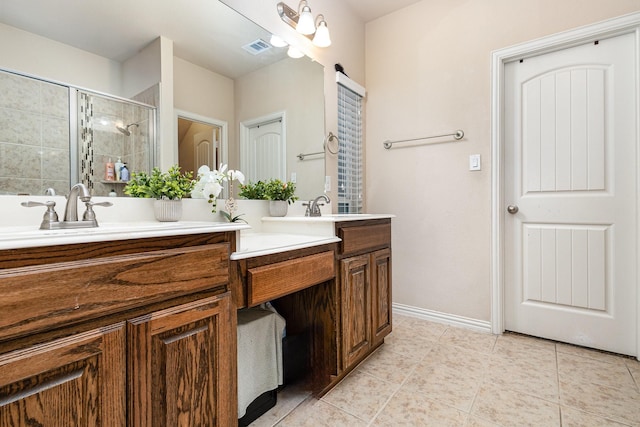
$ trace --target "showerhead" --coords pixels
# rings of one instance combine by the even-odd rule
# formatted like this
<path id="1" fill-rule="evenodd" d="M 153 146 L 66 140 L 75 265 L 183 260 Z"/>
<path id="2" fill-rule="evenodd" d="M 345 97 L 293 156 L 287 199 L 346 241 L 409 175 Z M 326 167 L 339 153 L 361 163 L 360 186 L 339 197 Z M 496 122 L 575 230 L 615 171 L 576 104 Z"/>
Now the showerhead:
<path id="1" fill-rule="evenodd" d="M 116 126 L 117 130 L 118 130 L 122 133 L 127 136 L 130 136 L 131 134 L 130 130 L 128 129 L 132 126 L 136 126 L 137 127 L 140 125 L 137 123 L 133 123 L 126 125 L 126 127 L 118 126 Z"/>

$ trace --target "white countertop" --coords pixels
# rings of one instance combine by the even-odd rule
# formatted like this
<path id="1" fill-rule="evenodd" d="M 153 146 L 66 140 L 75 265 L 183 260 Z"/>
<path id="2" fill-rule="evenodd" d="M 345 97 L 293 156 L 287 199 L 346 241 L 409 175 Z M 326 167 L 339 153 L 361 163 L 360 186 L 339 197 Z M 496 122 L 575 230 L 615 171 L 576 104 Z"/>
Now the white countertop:
<path id="1" fill-rule="evenodd" d="M 151 221 L 99 223 L 99 227 L 91 228 L 60 229 L 56 230 L 41 230 L 36 226 L 24 226 L 0 227 L 0 249 L 14 249 L 32 247 L 120 240 L 142 238 L 229 231 L 237 231 L 250 228 L 247 224 L 223 222 L 191 221 L 163 222 Z"/>
<path id="2" fill-rule="evenodd" d="M 256 233 L 249 232 L 241 234 L 239 241 L 239 250 L 231 255 L 231 260 L 236 260 L 272 254 L 281 252 L 332 243 L 341 241 L 338 237 L 332 236 L 321 236 L 294 234 L 278 233 Z"/>
<path id="3" fill-rule="evenodd" d="M 396 215 L 388 214 L 331 214 L 317 217 L 294 216 L 276 217 L 263 217 L 261 220 L 262 224 L 261 231 L 271 233 L 283 233 L 330 237 L 335 236 L 335 224 L 341 222 L 384 219 L 392 218 Z"/>
<path id="4" fill-rule="evenodd" d="M 241 223 L 198 221 L 161 222 L 155 221 L 99 222 L 99 227 L 93 228 L 60 229 L 56 230 L 40 230 L 38 225 L 23 226 L 25 225 L 0 227 L 0 250 L 107 241 L 229 231 L 237 231 L 237 251 L 231 254 L 231 259 L 235 260 L 322 245 L 341 241 L 335 234 L 335 222 L 393 218 L 395 215 L 381 214 L 335 214 L 316 217 L 293 216 L 283 217 L 265 217 L 261 219 L 262 227 L 254 231 L 249 225 Z"/>
<path id="5" fill-rule="evenodd" d="M 263 217 L 262 222 L 296 222 L 300 223 L 321 222 L 327 222 L 332 223 L 339 222 L 363 220 L 382 219 L 394 218 L 396 216 L 392 214 L 329 214 L 316 217 L 296 216 L 272 217 Z"/>

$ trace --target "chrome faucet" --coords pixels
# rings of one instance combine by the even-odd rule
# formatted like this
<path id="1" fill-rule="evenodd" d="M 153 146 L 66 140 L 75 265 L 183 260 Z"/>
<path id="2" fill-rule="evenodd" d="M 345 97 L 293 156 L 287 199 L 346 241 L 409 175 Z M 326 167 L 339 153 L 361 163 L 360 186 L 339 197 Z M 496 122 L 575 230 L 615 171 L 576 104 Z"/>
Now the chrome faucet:
<path id="1" fill-rule="evenodd" d="M 305 214 L 305 216 L 313 217 L 317 217 L 321 216 L 320 206 L 323 206 L 324 204 L 319 203 L 320 199 L 324 199 L 327 204 L 331 202 L 327 195 L 323 194 L 315 198 L 314 200 L 307 203 L 302 204 L 307 207 Z"/>
<path id="2" fill-rule="evenodd" d="M 112 206 L 112 202 L 92 202 L 90 192 L 84 184 L 78 183 L 72 187 L 67 200 L 63 221 L 58 221 L 58 216 L 55 210 L 55 201 L 40 202 L 30 201 L 20 203 L 25 207 L 45 206 L 47 210 L 44 215 L 40 228 L 49 230 L 54 229 L 84 228 L 87 227 L 99 227 L 93 210 L 93 206 Z M 78 220 L 77 200 L 79 199 L 86 204 L 86 208 L 82 220 Z"/>
<path id="3" fill-rule="evenodd" d="M 86 203 L 90 201 L 91 196 L 86 186 L 82 183 L 76 183 L 71 189 L 67 199 L 64 216 L 64 221 L 78 221 L 77 201 L 78 197 L 82 201 Z"/>

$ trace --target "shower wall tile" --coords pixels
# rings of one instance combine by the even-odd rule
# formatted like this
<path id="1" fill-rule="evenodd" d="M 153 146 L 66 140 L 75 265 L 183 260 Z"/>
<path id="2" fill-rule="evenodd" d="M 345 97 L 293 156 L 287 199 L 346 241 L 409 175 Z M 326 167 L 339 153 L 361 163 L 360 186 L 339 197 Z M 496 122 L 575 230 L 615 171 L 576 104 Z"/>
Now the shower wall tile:
<path id="1" fill-rule="evenodd" d="M 159 84 L 156 84 L 141 92 L 132 98 L 133 99 L 139 102 L 158 107 L 159 106 L 160 96 Z"/>
<path id="2" fill-rule="evenodd" d="M 52 180 L 46 179 L 41 181 L 42 183 L 40 187 L 37 191 L 37 194 L 44 194 L 45 190 L 49 188 L 53 188 L 56 194 L 67 194 L 69 191 L 69 181 L 68 179 L 60 181 L 61 180 Z"/>
<path id="3" fill-rule="evenodd" d="M 63 149 L 67 151 L 67 159 L 68 161 L 69 139 L 69 122 L 67 118 L 47 117 L 43 117 L 42 122 L 42 126 L 43 130 L 42 135 L 42 145 L 45 147 Z"/>
<path id="4" fill-rule="evenodd" d="M 133 161 L 130 170 L 133 172 L 146 171 L 150 171 L 150 160 L 148 151 L 140 151 L 135 153 Z"/>
<path id="5" fill-rule="evenodd" d="M 69 107 L 69 90 L 67 87 L 43 82 L 41 84 L 41 93 L 42 115 L 64 119 L 68 125 Z"/>
<path id="6" fill-rule="evenodd" d="M 124 138 L 128 138 L 119 132 L 116 134 L 112 132 L 94 129 L 94 153 L 96 157 L 102 155 L 112 158 L 115 163 L 116 157 L 122 155 L 124 142 Z"/>
<path id="7" fill-rule="evenodd" d="M 130 104 L 125 104 L 123 107 L 123 119 L 126 125 L 127 124 L 136 123 L 141 120 L 140 119 L 139 114 L 138 115 L 136 114 L 137 110 L 137 106 L 133 104 L 129 105 Z M 133 128 L 129 129 L 132 130 Z"/>
<path id="8" fill-rule="evenodd" d="M 47 149 L 43 154 L 42 167 L 42 176 L 52 180 L 56 180 L 69 182 L 69 171 L 70 167 L 69 163 L 68 150 Z"/>
<path id="9" fill-rule="evenodd" d="M 31 112 L 2 108 L 0 111 L 0 142 L 29 145 L 40 145 L 41 141 L 41 120 L 39 116 Z"/>
<path id="10" fill-rule="evenodd" d="M 96 95 L 91 97 L 91 101 L 93 105 L 94 118 L 98 118 L 104 116 L 112 116 L 120 118 L 123 118 L 123 103 L 115 100 L 101 97 L 101 96 Z"/>
<path id="11" fill-rule="evenodd" d="M 0 107 L 24 111 L 34 113 L 40 113 L 40 83 L 38 80 L 3 72 L 0 75 Z"/>
<path id="12" fill-rule="evenodd" d="M 39 179 L 41 176 L 41 155 L 39 147 L 34 147 L 2 143 L 0 146 L 1 159 L 0 157 L 0 177 L 16 177 L 34 179 Z"/>
<path id="13" fill-rule="evenodd" d="M 56 174 L 47 178 L 58 187 L 62 186 L 58 181 L 63 182 L 67 192 L 69 184 L 69 124 L 68 117 L 69 111 L 68 88 L 39 80 L 3 72 L 0 76 L 0 151 L 2 155 L 0 162 L 0 176 L 2 180 L 0 191 L 4 194 L 26 193 L 31 194 L 42 194 L 45 188 L 44 179 L 45 170 L 51 170 Z"/>
<path id="14" fill-rule="evenodd" d="M 0 164 L 0 194 L 14 194 L 18 193 L 41 194 L 48 188 L 54 188 L 57 193 L 65 194 L 69 191 L 70 177 L 69 87 L 5 72 L 0 73 Z M 84 163 L 93 169 L 80 174 L 87 184 L 97 185 L 93 194 L 106 195 L 114 184 L 99 184 L 104 178 L 104 165 L 110 157 L 114 163 L 120 155 L 131 171 L 150 170 L 150 134 L 154 131 L 149 129 L 151 113 L 149 108 L 96 94 L 82 92 L 78 98 L 80 105 L 85 105 L 83 99 L 90 99 L 87 112 L 90 123 L 79 124 L 79 134 L 87 130 L 92 138 L 89 154 L 95 161 Z M 141 101 L 154 105 L 159 95 L 158 84 L 143 92 Z M 125 136 L 116 129 L 116 125 L 126 125 L 139 122 L 139 127 L 131 127 L 131 136 Z M 121 193 L 121 188 L 115 189 Z"/>
<path id="15" fill-rule="evenodd" d="M 0 177 L 0 194 L 41 194 L 41 179 L 30 179 L 11 177 Z"/>

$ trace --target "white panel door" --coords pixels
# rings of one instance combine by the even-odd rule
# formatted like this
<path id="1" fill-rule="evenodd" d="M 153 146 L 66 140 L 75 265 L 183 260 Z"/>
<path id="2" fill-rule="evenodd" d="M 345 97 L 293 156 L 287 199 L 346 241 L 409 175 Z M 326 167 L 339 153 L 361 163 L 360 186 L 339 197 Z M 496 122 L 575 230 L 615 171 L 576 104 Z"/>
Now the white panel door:
<path id="1" fill-rule="evenodd" d="M 505 329 L 630 355 L 636 354 L 637 273 L 636 268 L 636 208 L 637 126 L 634 35 L 630 34 L 508 63 L 505 67 L 505 202 L 512 207 L 504 206 L 505 242 Z"/>
<path id="2" fill-rule="evenodd" d="M 257 125 L 250 128 L 248 133 L 248 137 L 245 145 L 246 149 L 242 156 L 243 161 L 242 170 L 248 180 L 255 182 L 259 180 L 264 181 L 273 178 L 277 178 L 286 181 L 285 144 L 282 133 L 282 122 L 278 120 L 269 123 Z"/>
<path id="3" fill-rule="evenodd" d="M 216 128 L 212 128 L 211 130 L 196 133 L 193 137 L 194 155 L 194 169 L 196 172 L 198 168 L 203 165 L 207 165 L 212 170 L 217 169 L 219 160 L 219 142 L 216 137 Z"/>

